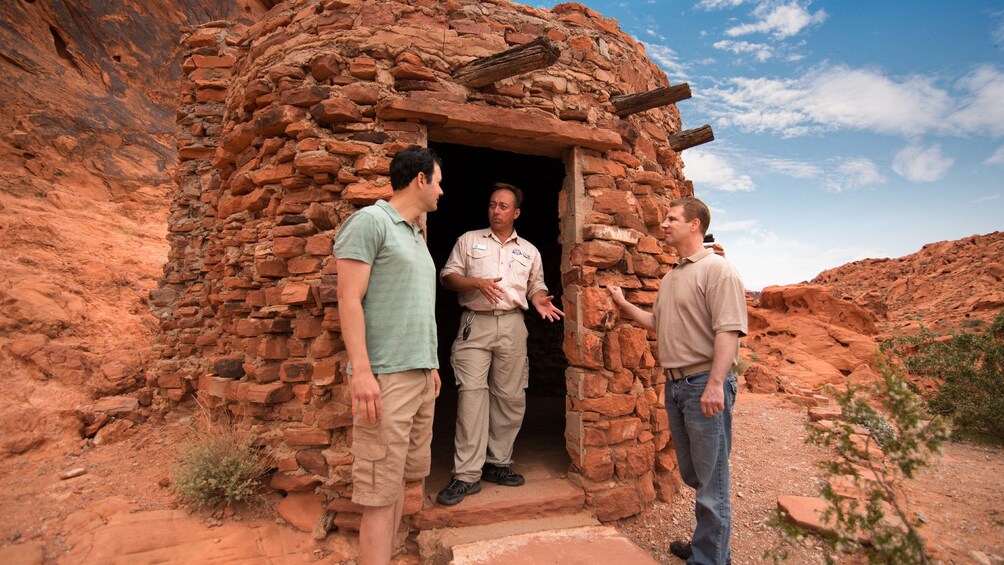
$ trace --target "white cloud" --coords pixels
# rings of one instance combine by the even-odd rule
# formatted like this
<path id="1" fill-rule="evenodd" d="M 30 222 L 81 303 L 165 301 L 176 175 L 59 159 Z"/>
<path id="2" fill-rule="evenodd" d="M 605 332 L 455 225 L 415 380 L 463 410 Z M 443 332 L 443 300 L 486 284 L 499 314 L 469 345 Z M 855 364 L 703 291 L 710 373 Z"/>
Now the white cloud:
<path id="1" fill-rule="evenodd" d="M 830 192 L 843 192 L 849 190 L 881 184 L 886 182 L 886 178 L 882 175 L 874 162 L 867 158 L 860 157 L 839 160 L 834 170 L 828 173 L 823 182 L 824 189 Z"/>
<path id="2" fill-rule="evenodd" d="M 716 224 L 713 216 L 710 230 L 716 234 L 716 240 L 725 247 L 727 257 L 739 273 L 747 289 L 760 290 L 767 286 L 793 284 L 812 279 L 824 270 L 865 258 L 886 256 L 880 250 L 860 247 L 833 247 L 823 248 L 804 242 L 803 238 L 784 236 L 766 228 L 758 220 L 740 220 Z"/>
<path id="3" fill-rule="evenodd" d="M 992 15 L 998 20 L 991 32 L 991 38 L 997 45 L 1004 44 L 1004 12 L 998 12 Z"/>
<path id="4" fill-rule="evenodd" d="M 789 159 L 770 157 L 763 158 L 760 162 L 769 169 L 776 172 L 793 178 L 804 179 L 809 179 L 816 178 L 822 175 L 822 169 L 815 164 Z"/>
<path id="5" fill-rule="evenodd" d="M 750 176 L 738 173 L 728 160 L 720 155 L 697 149 L 690 149 L 683 155 L 686 177 L 697 185 L 706 186 L 713 189 L 728 192 L 751 192 L 755 190 L 755 185 Z"/>
<path id="6" fill-rule="evenodd" d="M 782 39 L 796 35 L 808 26 L 822 23 L 827 17 L 825 10 L 819 10 L 811 15 L 805 7 L 795 2 L 786 4 L 774 5 L 767 3 L 760 4 L 754 11 L 753 15 L 758 21 L 733 27 L 725 31 L 726 35 L 733 37 L 755 33 L 769 34 L 778 39 Z"/>
<path id="7" fill-rule="evenodd" d="M 773 50 L 769 45 L 758 43 L 752 43 L 744 41 L 739 41 L 723 40 L 714 43 L 713 47 L 717 49 L 731 52 L 737 54 L 751 54 L 760 62 L 765 62 L 773 56 Z"/>
<path id="8" fill-rule="evenodd" d="M 969 93 L 969 99 L 963 99 L 962 108 L 948 118 L 950 122 L 972 133 L 986 133 L 995 137 L 1004 136 L 1004 73 L 991 66 L 982 65 L 958 82 L 960 88 Z"/>
<path id="9" fill-rule="evenodd" d="M 671 79 L 686 79 L 687 65 L 679 61 L 678 56 L 674 50 L 667 46 L 659 44 L 641 41 L 645 48 L 648 56 L 660 66 L 667 74 Z"/>
<path id="10" fill-rule="evenodd" d="M 974 204 L 979 204 L 992 201 L 997 200 L 1001 198 L 1001 194 L 991 194 L 993 195 L 988 195 L 977 198 L 970 202 Z"/>
<path id="11" fill-rule="evenodd" d="M 753 229 L 757 226 L 758 222 L 757 220 L 740 220 L 742 221 L 723 222 L 716 225 L 716 230 L 720 232 L 745 231 Z"/>
<path id="12" fill-rule="evenodd" d="M 944 127 L 942 122 L 953 102 L 948 93 L 936 87 L 929 78 L 914 76 L 897 82 L 873 70 L 849 68 L 845 66 L 822 66 L 798 78 L 786 79 L 752 78 L 733 78 L 728 85 L 706 90 L 700 98 L 708 105 L 708 111 L 720 125 L 733 126 L 748 132 L 771 132 L 790 137 L 841 129 L 866 130 L 895 134 L 917 134 Z"/>
<path id="13" fill-rule="evenodd" d="M 984 161 L 984 164 L 993 165 L 1004 165 L 1004 146 L 1001 146 L 996 150 L 994 154 Z"/>
<path id="14" fill-rule="evenodd" d="M 712 10 L 726 8 L 733 8 L 742 4 L 745 0 L 702 0 L 695 5 L 695 9 Z"/>
<path id="15" fill-rule="evenodd" d="M 941 179 L 953 165 L 955 160 L 942 154 L 940 146 L 936 144 L 926 148 L 915 144 L 910 144 L 897 153 L 893 162 L 893 170 L 902 177 L 913 182 L 932 182 Z"/>

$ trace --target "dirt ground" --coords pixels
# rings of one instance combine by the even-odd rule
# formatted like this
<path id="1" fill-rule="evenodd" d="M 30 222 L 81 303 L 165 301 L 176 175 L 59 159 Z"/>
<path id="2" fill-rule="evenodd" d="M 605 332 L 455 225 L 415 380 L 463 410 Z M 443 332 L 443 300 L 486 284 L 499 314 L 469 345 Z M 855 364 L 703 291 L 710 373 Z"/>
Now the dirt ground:
<path id="1" fill-rule="evenodd" d="M 0 555 L 26 543 L 39 547 L 44 562 L 67 562 L 75 537 L 69 515 L 114 496 L 132 503 L 132 511 L 177 509 L 181 506 L 169 485 L 175 446 L 188 428 L 188 418 L 173 416 L 167 422 L 146 424 L 120 442 L 92 447 L 81 441 L 59 445 L 53 444 L 4 461 L 0 467 Z M 763 551 L 776 545 L 780 537 L 769 524 L 779 495 L 818 495 L 822 475 L 814 463 L 826 455 L 821 449 L 805 443 L 806 410 L 773 396 L 743 392 L 737 401 L 734 445 L 732 457 L 733 505 L 733 563 L 763 563 Z M 1004 449 L 949 443 L 942 458 L 907 485 L 914 510 L 927 521 L 923 529 L 936 556 L 948 563 L 1000 563 L 1004 554 Z M 658 503 L 642 514 L 612 524 L 662 563 L 680 563 L 666 548 L 671 539 L 688 535 L 693 526 L 693 492 L 685 487 L 672 503 Z M 297 561 L 351 562 L 356 540 L 352 534 L 334 533 L 324 542 L 315 542 L 306 534 L 296 534 Z M 267 508 L 260 508 L 218 520 L 206 513 L 193 514 L 189 528 L 202 529 L 221 526 L 255 528 L 277 521 Z M 824 563 L 822 541 L 810 536 L 790 548 L 788 563 Z M 394 563 L 418 563 L 414 543 Z M 76 478 L 61 480 L 59 476 L 75 468 L 87 471 Z M 838 561 L 850 563 L 861 559 L 845 555 Z M 225 536 L 229 530 L 221 527 L 216 535 Z"/>
<path id="2" fill-rule="evenodd" d="M 823 474 L 816 464 L 828 455 L 826 451 L 805 442 L 807 417 L 806 409 L 774 396 L 741 391 L 736 403 L 731 463 L 733 506 L 732 555 L 734 564 L 763 563 L 764 551 L 779 546 L 782 537 L 768 523 L 774 515 L 778 497 L 785 495 L 818 496 L 823 482 Z M 952 443 L 946 445 L 941 458 L 908 482 L 907 490 L 913 511 L 927 520 L 920 532 L 927 538 L 932 555 L 946 563 L 1004 563 L 1004 449 Z M 658 503 L 641 515 L 620 521 L 618 528 L 662 563 L 682 563 L 668 552 L 669 532 L 691 533 L 693 528 L 693 490 L 684 486 L 671 504 Z M 788 548 L 788 563 L 824 563 L 824 541 L 811 535 Z M 838 556 L 838 563 L 854 563 L 863 561 L 859 556 Z"/>

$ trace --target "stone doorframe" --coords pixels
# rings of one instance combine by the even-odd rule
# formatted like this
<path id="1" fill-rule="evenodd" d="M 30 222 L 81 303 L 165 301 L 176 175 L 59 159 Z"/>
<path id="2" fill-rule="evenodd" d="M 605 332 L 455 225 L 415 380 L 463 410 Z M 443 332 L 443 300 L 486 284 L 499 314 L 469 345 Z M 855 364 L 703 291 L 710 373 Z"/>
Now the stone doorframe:
<path id="1" fill-rule="evenodd" d="M 567 273 L 571 268 L 571 250 L 583 242 L 583 227 L 585 215 L 590 209 L 582 173 L 583 149 L 603 152 L 622 147 L 622 137 L 614 131 L 560 120 L 548 115 L 512 110 L 438 101 L 433 102 L 406 97 L 393 100 L 378 107 L 377 118 L 390 121 L 417 121 L 426 126 L 427 141 L 482 147 L 498 150 L 560 158 L 566 168 L 559 205 L 561 253 L 561 273 Z M 582 430 L 569 430 L 568 426 L 581 427 L 580 418 L 569 418 L 566 410 L 566 429 L 564 435 L 574 471 L 581 472 L 583 467 L 581 459 L 585 453 Z M 581 342 L 583 332 L 581 311 L 565 317 L 564 333 Z M 574 300 L 572 307 L 581 309 L 581 300 Z"/>

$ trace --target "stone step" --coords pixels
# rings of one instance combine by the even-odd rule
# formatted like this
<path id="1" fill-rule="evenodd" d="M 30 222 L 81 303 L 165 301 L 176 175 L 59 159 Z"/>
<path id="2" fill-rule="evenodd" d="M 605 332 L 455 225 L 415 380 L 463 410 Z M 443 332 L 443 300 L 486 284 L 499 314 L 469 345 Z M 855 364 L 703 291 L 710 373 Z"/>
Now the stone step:
<path id="1" fill-rule="evenodd" d="M 475 526 L 441 528 L 421 531 L 417 537 L 422 564 L 443 565 L 450 563 L 453 559 L 453 548 L 517 535 L 551 530 L 575 528 L 600 525 L 593 515 L 585 510 L 573 514 L 507 521 Z"/>
<path id="2" fill-rule="evenodd" d="M 658 565 L 657 561 L 614 528 L 607 526 L 584 526 L 575 528 L 556 529 L 512 535 L 507 537 L 453 546 L 451 565 L 496 565 L 502 563 L 517 563 L 522 565 L 592 565 L 599 563 L 629 563 L 633 565 Z"/>
<path id="3" fill-rule="evenodd" d="M 484 525 L 513 520 L 573 514 L 582 510 L 585 499 L 584 492 L 565 479 L 555 478 L 528 482 L 520 487 L 506 487 L 482 481 L 482 492 L 468 496 L 460 503 L 453 506 L 444 506 L 435 502 L 436 492 L 428 492 L 424 509 L 412 517 L 413 525 L 420 530 L 428 530 L 440 528 Z"/>

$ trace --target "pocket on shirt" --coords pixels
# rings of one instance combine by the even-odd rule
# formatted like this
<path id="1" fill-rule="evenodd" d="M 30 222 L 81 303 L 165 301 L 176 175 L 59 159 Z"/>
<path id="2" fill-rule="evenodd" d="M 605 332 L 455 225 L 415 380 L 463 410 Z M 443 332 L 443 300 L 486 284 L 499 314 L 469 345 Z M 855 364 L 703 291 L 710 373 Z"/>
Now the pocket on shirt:
<path id="1" fill-rule="evenodd" d="M 512 274 L 512 279 L 522 282 L 528 282 L 530 273 L 532 266 L 532 261 L 526 257 L 521 255 L 514 255 L 510 267 Z M 529 284 L 527 284 L 527 288 L 529 288 Z"/>
<path id="2" fill-rule="evenodd" d="M 488 250 L 471 248 L 467 250 L 467 265 L 468 271 L 465 275 L 469 277 L 478 278 L 493 278 L 496 276 L 494 266 L 490 260 Z"/>

